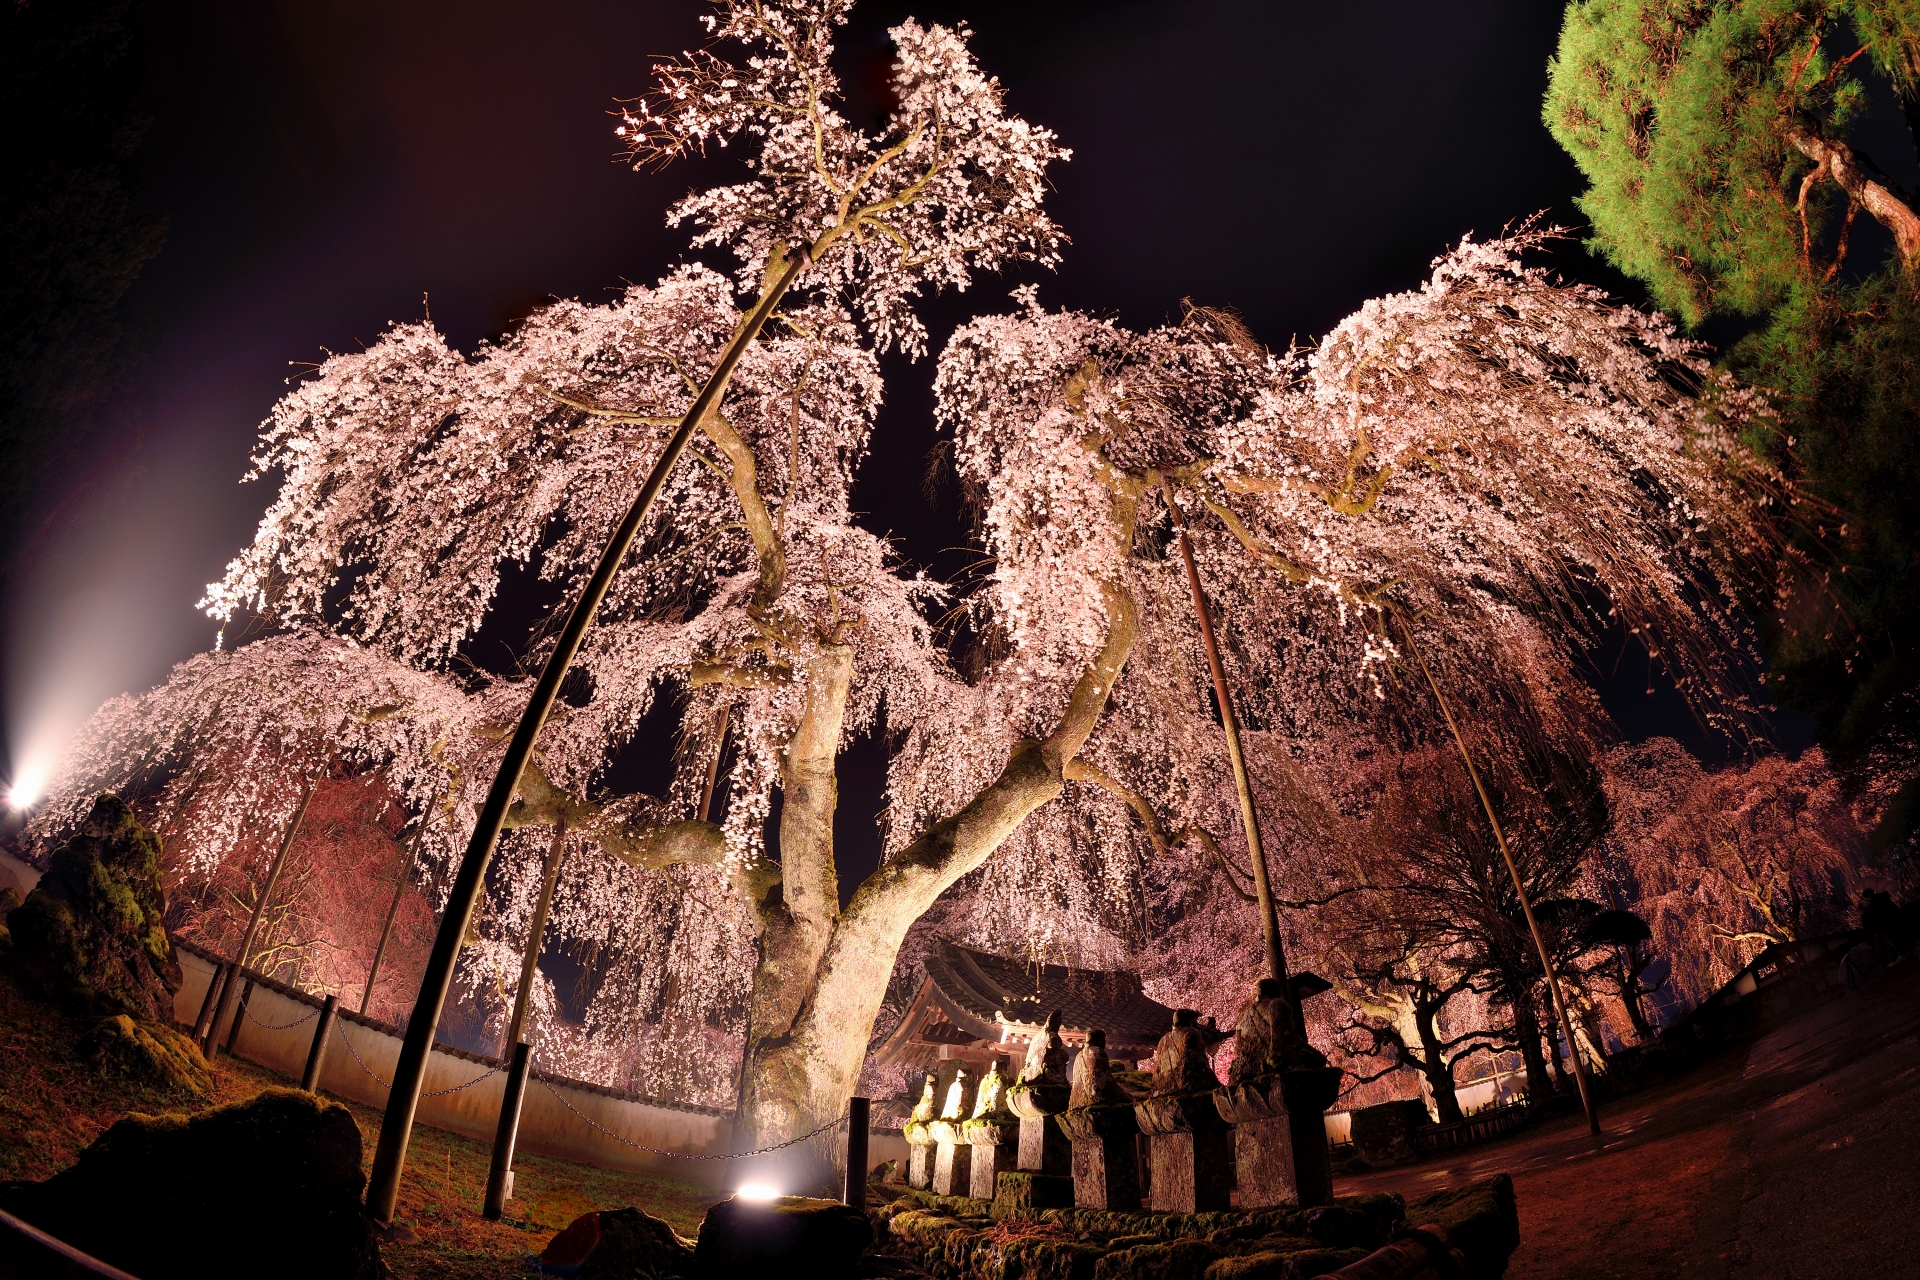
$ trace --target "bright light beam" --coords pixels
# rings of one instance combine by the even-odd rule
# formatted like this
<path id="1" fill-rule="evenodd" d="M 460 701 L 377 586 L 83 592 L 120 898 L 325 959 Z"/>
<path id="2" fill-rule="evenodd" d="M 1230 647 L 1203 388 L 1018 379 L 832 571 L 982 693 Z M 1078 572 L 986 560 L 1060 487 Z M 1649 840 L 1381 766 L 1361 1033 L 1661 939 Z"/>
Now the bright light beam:
<path id="1" fill-rule="evenodd" d="M 39 800 L 44 790 L 50 771 L 43 761 L 32 761 L 22 767 L 9 788 L 7 797 L 9 805 L 16 810 L 24 810 Z"/>
<path id="2" fill-rule="evenodd" d="M 760 1183 L 747 1183 L 736 1189 L 735 1198 L 748 1201 L 770 1201 L 779 1197 L 779 1191 L 768 1184 Z"/>

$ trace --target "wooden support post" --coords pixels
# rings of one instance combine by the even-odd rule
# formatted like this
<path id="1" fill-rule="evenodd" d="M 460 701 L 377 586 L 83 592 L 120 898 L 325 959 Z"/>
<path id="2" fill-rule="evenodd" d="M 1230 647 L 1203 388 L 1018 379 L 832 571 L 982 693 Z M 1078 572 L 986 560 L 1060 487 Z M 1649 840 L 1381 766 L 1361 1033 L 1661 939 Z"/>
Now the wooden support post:
<path id="1" fill-rule="evenodd" d="M 210 1035 L 210 1024 L 228 969 L 226 962 L 217 962 L 212 974 L 194 1025 L 193 1040 L 201 1046 L 204 1054 Z"/>
<path id="2" fill-rule="evenodd" d="M 565 850 L 566 823 L 563 816 L 555 824 L 555 831 L 546 857 L 542 885 L 529 926 L 528 938 L 523 954 L 523 965 L 518 990 L 503 1045 L 502 1058 L 507 1057 L 523 1037 L 525 1021 L 547 921 Z"/>
<path id="3" fill-rule="evenodd" d="M 297 810 L 287 829 L 251 915 L 233 963 L 236 972 L 243 969 L 251 958 L 251 950 L 267 905 L 274 891 L 289 853 L 303 822 L 318 782 L 326 770 L 316 770 L 310 778 Z M 226 1009 L 233 984 L 231 975 L 224 986 L 214 1022 L 216 1028 Z M 232 1052 L 232 1038 L 230 1034 L 226 1051 Z M 239 1018 L 236 1014 L 233 1025 L 237 1032 Z M 209 1048 L 212 1034 L 210 1030 Z"/>
<path id="4" fill-rule="evenodd" d="M 559 634 L 531 694 L 472 829 L 467 848 L 458 867 L 406 1029 L 369 1176 L 365 1202 L 367 1215 L 382 1226 L 391 1222 L 420 1093 L 456 961 L 484 884 L 486 871 L 512 799 L 560 687 L 582 643 L 585 632 L 632 547 L 654 501 L 693 436 L 724 395 L 735 367 L 811 257 L 810 251 L 795 252 L 740 325 L 604 549 L 593 574 Z"/>
<path id="5" fill-rule="evenodd" d="M 870 1099 L 860 1096 L 849 1098 L 844 1201 L 850 1206 L 864 1210 L 866 1198 L 867 1166 L 869 1155 Z"/>
<path id="6" fill-rule="evenodd" d="M 1559 1024 L 1568 1044 L 1580 1097 L 1586 1114 L 1591 1135 L 1597 1138 L 1602 1132 L 1597 1106 L 1563 998 L 1557 975 L 1502 828 L 1447 700 L 1427 666 L 1404 616 L 1399 616 L 1403 636 L 1440 706 L 1469 776 L 1479 797 L 1514 887 L 1539 958 Z"/>
<path id="7" fill-rule="evenodd" d="M 505 1199 L 511 1198 L 513 1178 L 512 1163 L 529 1067 L 530 1047 L 525 1041 L 514 1043 L 500 1114 L 483 1208 L 483 1217 L 496 1222 L 503 1216 Z"/>
<path id="8" fill-rule="evenodd" d="M 335 1021 L 338 1004 L 338 996 L 329 994 L 326 998 L 318 1019 L 318 1023 L 304 1070 L 301 1088 L 308 1092 L 316 1092 L 329 1037 Z"/>
<path id="9" fill-rule="evenodd" d="M 234 1054 L 241 1026 L 246 1018 L 251 994 L 254 988 L 254 983 L 250 978 L 244 982 L 237 1005 L 234 1010 L 224 1045 L 224 1052 L 230 1056 Z"/>
<path id="10" fill-rule="evenodd" d="M 370 999 L 404 892 L 410 882 L 411 873 L 427 825 L 428 815 L 424 815 L 410 843 L 405 865 L 401 868 L 369 970 L 358 1011 L 365 1015 Z"/>
<path id="11" fill-rule="evenodd" d="M 1269 974 L 1285 984 L 1288 975 L 1251 784 L 1237 721 L 1207 603 L 1181 512 L 1168 485 L 1164 492 L 1183 560 L 1225 735 L 1239 803 L 1244 834 L 1249 846 L 1250 860 Z"/>

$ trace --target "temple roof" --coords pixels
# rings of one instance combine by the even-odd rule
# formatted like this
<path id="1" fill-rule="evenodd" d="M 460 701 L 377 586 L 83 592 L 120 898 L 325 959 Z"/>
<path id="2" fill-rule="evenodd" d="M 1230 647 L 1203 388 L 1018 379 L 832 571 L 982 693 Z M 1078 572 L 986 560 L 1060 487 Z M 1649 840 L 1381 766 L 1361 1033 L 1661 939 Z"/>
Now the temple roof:
<path id="1" fill-rule="evenodd" d="M 1144 1057 L 1171 1025 L 1173 1010 L 1144 995 L 1137 972 L 1076 969 L 1058 965 L 1038 965 L 979 952 L 937 939 L 925 962 L 926 978 L 898 1027 L 873 1056 L 880 1062 L 918 1061 L 1010 1051 L 1038 1032 L 1052 1009 L 1061 1010 L 1063 1037 L 1071 1044 L 1084 1042 L 1088 1030 L 1099 1028 L 1107 1031 L 1109 1050 L 1117 1057 Z"/>

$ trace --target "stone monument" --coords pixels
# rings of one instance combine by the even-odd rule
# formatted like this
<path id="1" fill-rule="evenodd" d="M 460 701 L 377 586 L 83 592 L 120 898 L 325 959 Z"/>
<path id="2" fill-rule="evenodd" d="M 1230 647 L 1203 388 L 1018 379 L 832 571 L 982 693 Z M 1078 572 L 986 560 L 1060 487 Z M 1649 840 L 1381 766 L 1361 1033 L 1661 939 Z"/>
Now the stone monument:
<path id="1" fill-rule="evenodd" d="M 941 1071 L 942 1088 L 936 1084 L 936 1093 L 942 1100 L 938 1116 L 927 1125 L 935 1143 L 935 1152 L 932 1190 L 935 1194 L 947 1196 L 967 1196 L 971 1189 L 971 1145 L 961 1136 L 960 1129 L 973 1110 L 976 1081 L 963 1064 L 954 1061 Z"/>
<path id="2" fill-rule="evenodd" d="M 1137 1211 L 1141 1206 L 1136 1138 L 1139 1131 L 1132 1097 L 1115 1081 L 1106 1053 L 1104 1029 L 1092 1029 L 1073 1066 L 1068 1109 L 1055 1118 L 1071 1143 L 1076 1208 Z"/>
<path id="3" fill-rule="evenodd" d="M 991 1200 L 996 1194 L 997 1177 L 1001 1172 L 1016 1172 L 1019 1144 L 1018 1118 L 1007 1108 L 1006 1093 L 1009 1082 L 1003 1068 L 1004 1060 L 996 1059 L 979 1086 L 971 1117 L 961 1126 L 961 1137 L 971 1148 L 970 1196 Z"/>
<path id="4" fill-rule="evenodd" d="M 912 1111 L 902 1133 L 909 1146 L 908 1185 L 916 1190 L 928 1190 L 932 1187 L 934 1138 L 928 1127 L 935 1116 L 935 1076 L 929 1073 L 925 1079 L 922 1095 Z"/>
<path id="5" fill-rule="evenodd" d="M 1176 1010 L 1172 1028 L 1159 1040 L 1154 1057 L 1154 1082 L 1150 1096 L 1133 1107 L 1140 1131 L 1149 1136 L 1150 1209 L 1157 1212 L 1186 1213 L 1229 1210 L 1234 1171 L 1232 1127 L 1222 1116 L 1213 1096 L 1221 1084 L 1210 1063 L 1206 1030 L 1199 1025 L 1197 1010 Z"/>
<path id="6" fill-rule="evenodd" d="M 1067 1109 L 1071 1087 L 1067 1069 L 1069 1053 L 1059 1031 L 1062 1015 L 1055 1009 L 1046 1020 L 1041 1034 L 1031 1039 L 1020 1073 L 1007 1092 L 1007 1108 L 1019 1118 L 1016 1186 L 1009 1189 L 1009 1203 L 1025 1208 L 1062 1208 L 1074 1206 L 1071 1143 L 1059 1127 L 1056 1116 Z"/>
<path id="7" fill-rule="evenodd" d="M 1213 1093 L 1219 1117 L 1232 1125 L 1240 1209 L 1280 1206 L 1310 1207 L 1333 1204 L 1332 1179 L 1323 1113 L 1338 1095 L 1341 1074 L 1301 1034 L 1294 1009 L 1279 978 L 1261 978 L 1253 1000 L 1241 1011 L 1236 1032 L 1236 1053 L 1227 1084 Z"/>

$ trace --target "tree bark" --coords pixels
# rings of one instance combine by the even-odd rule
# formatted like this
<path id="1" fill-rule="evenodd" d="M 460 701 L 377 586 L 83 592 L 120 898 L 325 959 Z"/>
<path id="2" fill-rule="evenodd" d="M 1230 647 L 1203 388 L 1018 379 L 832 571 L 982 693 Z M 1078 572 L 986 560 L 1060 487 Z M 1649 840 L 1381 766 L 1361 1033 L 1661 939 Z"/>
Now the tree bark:
<path id="1" fill-rule="evenodd" d="M 1027 816 L 1062 793 L 1065 766 L 1085 744 L 1133 647 L 1138 625 L 1135 603 L 1122 588 L 1108 583 L 1105 592 L 1109 623 L 1104 645 L 1077 682 L 1060 722 L 1046 739 L 1021 743 L 997 778 L 954 815 L 940 821 L 868 877 L 833 924 L 811 979 L 799 984 L 805 995 L 787 1033 L 759 1037 L 749 1046 L 742 1102 L 743 1131 L 761 1144 L 802 1134 L 839 1114 L 864 1060 L 871 1031 L 900 947 L 910 926 L 957 880 L 983 863 Z"/>
<path id="2" fill-rule="evenodd" d="M 1416 998 L 1414 1009 L 1415 1021 L 1421 1043 L 1423 1060 L 1419 1065 L 1435 1101 L 1439 1123 L 1452 1123 L 1464 1119 L 1459 1103 L 1451 1065 L 1446 1059 L 1437 1026 L 1437 1016 L 1444 1004 Z"/>
<path id="3" fill-rule="evenodd" d="M 1785 135 L 1787 141 L 1835 181 L 1845 192 L 1892 232 L 1904 263 L 1911 267 L 1920 248 L 1920 216 L 1891 190 L 1889 180 L 1859 157 L 1844 143 L 1825 139 L 1798 124 L 1788 126 Z"/>

